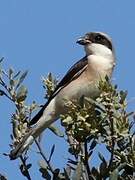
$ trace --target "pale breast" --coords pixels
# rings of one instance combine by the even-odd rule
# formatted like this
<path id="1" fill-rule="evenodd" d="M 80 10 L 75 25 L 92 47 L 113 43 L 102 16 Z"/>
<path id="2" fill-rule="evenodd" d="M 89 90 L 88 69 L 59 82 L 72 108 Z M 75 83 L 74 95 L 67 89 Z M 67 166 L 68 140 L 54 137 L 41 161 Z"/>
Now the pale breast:
<path id="1" fill-rule="evenodd" d="M 89 80 L 86 74 L 86 71 L 80 75 L 80 77 L 75 80 L 71 82 L 57 94 L 56 99 L 55 97 L 56 107 L 62 108 L 63 106 L 64 108 L 65 102 L 70 101 L 79 100 L 82 96 L 94 98 L 98 96 L 99 94 L 99 90 L 97 84 L 95 84 L 95 81 L 91 80 Z"/>
<path id="2" fill-rule="evenodd" d="M 93 98 L 93 99 L 99 96 L 100 93 L 98 88 L 98 84 L 101 79 L 102 78 L 106 75 L 111 76 L 112 70 L 113 65 L 111 59 L 109 62 L 106 58 L 98 56 L 92 55 L 89 57 L 88 58 L 88 65 L 86 70 L 76 79 L 72 81 L 66 86 L 62 89 L 60 91 L 56 96 L 55 99 L 56 107 L 60 109 L 60 111 L 63 111 L 65 106 L 65 102 L 69 101 L 78 100 L 83 96 Z"/>
<path id="3" fill-rule="evenodd" d="M 111 77 L 114 64 L 114 60 L 111 58 L 107 58 L 100 56 L 94 55 L 92 55 L 88 56 L 88 72 L 90 75 L 88 76 L 90 76 L 92 72 L 97 79 L 99 77 L 100 79 L 105 77 L 107 75 L 109 77 Z"/>

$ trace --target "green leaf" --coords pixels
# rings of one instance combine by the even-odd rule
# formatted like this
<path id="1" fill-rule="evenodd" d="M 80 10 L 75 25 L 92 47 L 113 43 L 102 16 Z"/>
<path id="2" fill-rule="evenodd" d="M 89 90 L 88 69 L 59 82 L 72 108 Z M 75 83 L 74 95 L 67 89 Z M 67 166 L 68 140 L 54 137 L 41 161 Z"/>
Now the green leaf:
<path id="1" fill-rule="evenodd" d="M 110 175 L 109 180 L 118 180 L 118 177 L 119 173 L 118 169 L 115 169 Z"/>
<path id="2" fill-rule="evenodd" d="M 68 167 L 64 168 L 64 175 L 67 180 L 70 180 L 71 171 L 71 167 L 70 166 L 66 166 Z"/>
<path id="3" fill-rule="evenodd" d="M 73 172 L 72 180 L 77 180 L 81 179 L 83 171 L 82 163 L 80 162 L 78 162 L 77 167 L 74 173 Z"/>
<path id="4" fill-rule="evenodd" d="M 28 91 L 27 90 L 27 89 L 23 84 L 18 90 L 16 97 L 17 98 L 17 102 L 21 102 L 25 100 L 27 96 Z"/>
<path id="5" fill-rule="evenodd" d="M 12 74 L 13 76 L 14 70 L 12 68 L 9 68 L 9 79 L 12 79 Z"/>
<path id="6" fill-rule="evenodd" d="M 0 65 L 4 59 L 4 58 L 3 56 L 0 60 Z"/>
<path id="7" fill-rule="evenodd" d="M 28 163 L 26 167 L 28 168 L 26 169 L 30 169 L 32 166 L 32 165 L 30 162 L 29 165 Z"/>
<path id="8" fill-rule="evenodd" d="M 50 73 L 48 74 L 48 78 L 52 83 L 53 79 L 52 73 Z"/>
<path id="9" fill-rule="evenodd" d="M 18 71 L 13 77 L 13 79 L 17 78 L 20 74 L 21 72 L 22 71 Z"/>
<path id="10" fill-rule="evenodd" d="M 83 94 L 79 100 L 79 103 L 82 109 L 84 106 L 84 96 Z"/>
<path id="11" fill-rule="evenodd" d="M 47 169 L 40 168 L 39 170 L 41 173 L 43 178 L 49 180 L 51 180 L 51 176 L 48 171 Z"/>
<path id="12" fill-rule="evenodd" d="M 9 82 L 11 87 L 12 89 L 15 85 L 15 81 L 12 79 L 11 78 Z"/>
<path id="13" fill-rule="evenodd" d="M 20 77 L 18 81 L 18 84 L 16 85 L 16 89 L 19 87 L 24 80 L 28 73 L 28 71 L 25 71 Z"/>
<path id="14" fill-rule="evenodd" d="M 123 103 L 125 100 L 127 96 L 127 91 L 120 91 L 120 98 L 121 98 L 119 103 L 122 104 L 123 104 Z"/>
<path id="15" fill-rule="evenodd" d="M 28 178 L 29 176 L 27 166 L 26 164 L 26 168 L 22 163 L 20 166 L 20 168 L 21 172 L 24 176 Z M 31 166 L 31 164 L 29 164 L 28 167 L 29 169 Z"/>
<path id="16" fill-rule="evenodd" d="M 60 170 L 61 169 L 57 168 L 53 171 L 53 178 L 54 180 L 59 178 L 58 177 L 58 176 L 60 172 Z"/>
<path id="17" fill-rule="evenodd" d="M 47 167 L 47 165 L 44 160 L 40 160 L 38 163 L 40 167 L 41 168 L 46 169 Z"/>
<path id="18" fill-rule="evenodd" d="M 62 120 L 61 122 L 62 126 L 66 126 L 73 123 L 73 120 L 71 116 L 69 116 L 63 119 Z"/>
<path id="19" fill-rule="evenodd" d="M 51 180 L 51 176 L 48 171 L 47 168 L 47 163 L 46 165 L 45 161 L 41 160 L 39 162 L 39 166 L 40 166 L 39 170 L 41 173 L 43 178 L 49 180 Z"/>
<path id="20" fill-rule="evenodd" d="M 60 128 L 55 127 L 54 125 L 50 125 L 49 128 L 54 134 L 60 137 L 64 137 L 63 131 L 62 133 L 59 129 Z"/>

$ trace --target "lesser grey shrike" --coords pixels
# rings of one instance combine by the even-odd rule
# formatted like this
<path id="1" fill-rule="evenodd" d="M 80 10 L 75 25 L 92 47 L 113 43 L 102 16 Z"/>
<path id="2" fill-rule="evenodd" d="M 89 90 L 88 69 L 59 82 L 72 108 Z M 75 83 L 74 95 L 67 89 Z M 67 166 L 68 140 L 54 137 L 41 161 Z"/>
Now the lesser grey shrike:
<path id="1" fill-rule="evenodd" d="M 35 125 L 30 128 L 29 133 L 24 136 L 21 141 L 10 153 L 10 159 L 15 159 L 19 157 L 33 142 L 41 133 L 60 117 L 60 115 L 66 112 L 65 104 L 65 100 L 70 101 L 75 100 L 76 102 L 83 96 L 93 98 L 93 99 L 99 96 L 100 92 L 99 93 L 98 85 L 99 81 L 107 75 L 111 79 L 112 72 L 115 65 L 115 56 L 113 47 L 112 42 L 110 38 L 107 34 L 99 32 L 91 32 L 84 35 L 85 36 L 78 39 L 77 43 L 84 46 L 84 48 L 86 55 L 72 66 L 64 77 L 59 83 L 55 89 L 51 96 L 47 102 L 35 116 L 31 121 L 29 125 Z"/>

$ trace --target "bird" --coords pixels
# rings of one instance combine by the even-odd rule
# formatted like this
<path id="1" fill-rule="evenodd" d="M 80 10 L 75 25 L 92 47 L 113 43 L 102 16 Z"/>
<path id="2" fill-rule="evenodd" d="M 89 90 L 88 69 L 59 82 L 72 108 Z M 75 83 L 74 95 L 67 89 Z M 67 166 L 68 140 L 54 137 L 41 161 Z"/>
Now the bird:
<path id="1" fill-rule="evenodd" d="M 115 54 L 113 44 L 110 36 L 105 33 L 101 32 L 89 32 L 82 36 L 75 42 L 84 47 L 85 56 L 74 64 L 67 72 L 63 79 L 59 82 L 54 91 L 48 100 L 30 122 L 31 127 L 29 131 L 22 139 L 17 145 L 17 146 L 12 149 L 9 155 L 10 159 L 12 160 L 16 159 L 21 156 L 24 151 L 28 149 L 28 148 L 40 134 L 54 122 L 59 119 L 60 115 L 66 113 L 66 102 L 74 100 L 79 101 L 82 96 L 89 97 L 93 99 L 97 98 L 100 94 L 100 89 L 99 91 L 98 85 L 99 81 L 107 76 L 110 78 L 112 77 L 112 73 L 115 66 L 116 62 Z"/>

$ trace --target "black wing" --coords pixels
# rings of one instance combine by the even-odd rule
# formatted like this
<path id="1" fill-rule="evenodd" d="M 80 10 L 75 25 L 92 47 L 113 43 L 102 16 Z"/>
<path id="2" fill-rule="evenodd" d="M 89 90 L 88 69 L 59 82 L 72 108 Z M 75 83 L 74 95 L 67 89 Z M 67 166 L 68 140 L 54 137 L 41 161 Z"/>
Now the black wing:
<path id="1" fill-rule="evenodd" d="M 56 87 L 54 91 L 46 103 L 41 109 L 33 118 L 30 122 L 29 125 L 33 125 L 33 124 L 37 123 L 38 119 L 39 120 L 43 113 L 45 108 L 46 108 L 50 101 L 55 97 L 57 93 L 73 80 L 77 78 L 85 69 L 87 66 L 88 60 L 87 62 L 87 58 L 86 56 L 80 60 L 72 66 L 63 78 Z"/>

